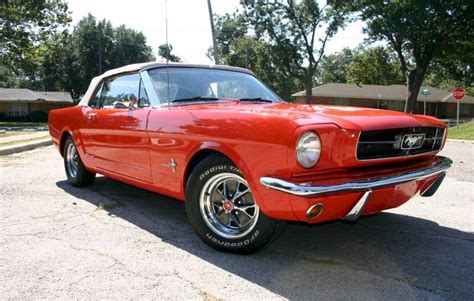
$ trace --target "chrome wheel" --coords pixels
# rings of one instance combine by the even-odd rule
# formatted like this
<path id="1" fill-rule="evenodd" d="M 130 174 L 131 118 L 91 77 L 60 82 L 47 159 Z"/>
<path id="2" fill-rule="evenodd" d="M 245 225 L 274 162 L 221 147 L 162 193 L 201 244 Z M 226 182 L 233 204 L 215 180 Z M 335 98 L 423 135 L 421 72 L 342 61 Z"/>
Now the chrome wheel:
<path id="1" fill-rule="evenodd" d="M 206 224 L 217 234 L 223 237 L 231 239 L 236 239 L 247 235 L 255 226 L 257 222 L 259 213 L 259 209 L 254 199 L 247 183 L 241 176 L 231 173 L 222 173 L 212 177 L 206 182 L 201 191 L 199 202 L 201 214 Z"/>
<path id="2" fill-rule="evenodd" d="M 79 159 L 76 147 L 75 147 L 74 143 L 69 143 L 66 153 L 66 167 L 68 175 L 72 178 L 75 178 L 77 174 Z"/>

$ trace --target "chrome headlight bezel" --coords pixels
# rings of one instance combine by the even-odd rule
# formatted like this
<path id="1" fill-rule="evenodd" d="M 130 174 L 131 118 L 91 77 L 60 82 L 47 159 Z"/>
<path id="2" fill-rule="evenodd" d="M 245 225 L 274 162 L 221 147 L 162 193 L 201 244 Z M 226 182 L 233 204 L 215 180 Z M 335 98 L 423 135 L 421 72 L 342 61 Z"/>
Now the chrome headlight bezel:
<path id="1" fill-rule="evenodd" d="M 296 154 L 298 163 L 303 167 L 307 169 L 314 167 L 318 162 L 321 155 L 322 148 L 321 145 L 321 141 L 318 135 L 313 131 L 308 131 L 303 133 L 298 140 L 296 147 Z"/>

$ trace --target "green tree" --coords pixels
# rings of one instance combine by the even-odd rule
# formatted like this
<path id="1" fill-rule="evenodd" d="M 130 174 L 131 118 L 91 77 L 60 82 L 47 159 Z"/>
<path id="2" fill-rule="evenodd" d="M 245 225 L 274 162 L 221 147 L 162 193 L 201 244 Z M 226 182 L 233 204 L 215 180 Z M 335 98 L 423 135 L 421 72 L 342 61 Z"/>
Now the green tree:
<path id="1" fill-rule="evenodd" d="M 81 82 L 80 74 L 76 68 L 76 59 L 71 45 L 72 41 L 72 36 L 66 31 L 61 33 L 55 34 L 48 39 L 45 43 L 42 64 L 40 68 L 42 75 L 42 79 L 45 90 L 52 91 L 58 91 L 62 90 L 69 91 L 73 98 L 78 98 L 80 94 L 78 90 Z"/>
<path id="2" fill-rule="evenodd" d="M 51 89 L 58 87 L 70 92 L 73 98 L 78 98 L 86 91 L 92 78 L 103 73 L 107 70 L 129 64 L 154 60 L 151 47 L 147 45 L 145 36 L 141 33 L 123 26 L 114 28 L 111 23 L 105 20 L 97 21 L 95 17 L 90 14 L 80 20 L 71 33 L 65 33 L 54 35 L 45 43 L 47 50 L 43 57 L 42 69 L 45 85 Z"/>
<path id="3" fill-rule="evenodd" d="M 73 30 L 65 50 L 65 57 L 53 56 L 51 64 L 57 64 L 63 62 L 70 64 L 64 69 L 71 70 L 72 74 L 67 74 L 67 79 L 58 79 L 71 94 L 73 98 L 77 98 L 86 91 L 91 79 L 107 70 L 115 67 L 114 48 L 114 29 L 111 23 L 105 20 L 97 21 L 93 15 L 89 15 L 80 20 Z"/>
<path id="4" fill-rule="evenodd" d="M 266 40 L 271 48 L 271 58 L 276 66 L 288 77 L 294 77 L 304 84 L 306 92 L 306 102 L 310 102 L 312 98 L 312 88 L 315 75 L 324 54 L 326 43 L 344 24 L 347 16 L 343 10 L 338 11 L 326 6 L 320 7 L 316 0 L 274 0 L 270 6 L 267 0 L 242 0 L 246 18 L 255 31 L 256 38 Z M 318 30 L 322 32 L 316 36 Z"/>
<path id="5" fill-rule="evenodd" d="M 116 67 L 124 65 L 124 62 L 140 62 L 146 62 L 151 61 L 155 59 L 152 53 L 153 51 L 151 47 L 146 44 L 146 39 L 145 35 L 141 32 L 128 28 L 122 25 L 115 29 L 114 36 L 114 41 L 112 65 Z"/>
<path id="6" fill-rule="evenodd" d="M 57 31 L 60 27 L 65 26 L 70 22 L 70 18 L 67 3 L 63 1 L 53 0 L 48 1 L 44 0 L 3 0 L 0 4 L 0 50 L 1 64 L 11 70 L 21 68 L 28 64 L 28 56 L 34 51 L 36 46 L 51 34 Z"/>
<path id="7" fill-rule="evenodd" d="M 354 50 L 347 48 L 343 48 L 340 52 L 334 53 L 330 55 L 324 56 L 321 62 L 320 74 L 318 77 L 320 83 L 346 83 L 346 74 L 349 67 L 352 61 L 354 53 Z"/>
<path id="8" fill-rule="evenodd" d="M 79 21 L 70 34 L 67 30 L 61 31 L 57 30 L 58 22 L 53 24 L 53 20 L 63 20 L 51 12 L 43 11 L 42 16 L 51 20 L 24 25 L 21 18 L 17 20 L 8 15 L 10 24 L 16 22 L 23 33 L 17 33 L 20 37 L 33 31 L 31 40 L 29 44 L 20 39 L 19 45 L 25 45 L 20 56 L 22 63 L 18 66 L 14 62 L 19 58 L 12 55 L 10 50 L 0 49 L 2 56 L 2 63 L 0 67 L 0 87 L 21 87 L 39 90 L 65 90 L 70 92 L 73 98 L 77 98 L 86 91 L 91 79 L 109 69 L 129 64 L 154 60 L 152 48 L 146 44 L 146 38 L 142 33 L 123 26 L 114 28 L 110 22 L 105 20 L 97 21 L 95 17 L 90 14 Z M 31 1 L 27 3 L 23 1 L 11 1 L 13 6 L 6 9 L 2 6 L 2 11 L 14 12 L 28 6 L 44 7 L 68 10 L 66 5 L 58 1 L 49 1 L 45 3 L 41 1 Z M 33 25 L 38 26 L 45 26 L 50 23 L 50 29 L 34 29 Z M 34 12 L 32 16 L 23 17 L 26 21 L 30 18 L 38 18 L 39 12 Z M 4 42 L 3 30 L 0 41 Z M 5 25 L 1 22 L 2 30 Z M 7 35 L 11 33 L 7 29 Z M 34 36 L 39 33 L 39 37 Z"/>
<path id="9" fill-rule="evenodd" d="M 352 61 L 348 67 L 346 75 L 346 81 L 350 83 L 355 83 L 360 82 L 366 84 L 384 85 L 397 84 L 402 84 L 406 81 L 399 69 L 396 56 L 385 47 L 380 46 L 365 49 L 361 49 L 353 55 Z"/>
<path id="10" fill-rule="evenodd" d="M 42 90 L 43 86 L 41 75 L 42 75 L 40 68 L 42 59 L 42 55 L 44 51 L 44 47 L 40 46 L 36 46 L 31 48 L 23 54 L 23 59 L 22 63 L 15 67 L 8 64 L 0 64 L 0 87 L 11 88 L 24 88 Z"/>
<path id="11" fill-rule="evenodd" d="M 416 113 L 417 96 L 431 63 L 436 60 L 442 60 L 445 55 L 455 50 L 460 41 L 474 40 L 474 28 L 472 24 L 473 20 L 474 2 L 470 0 L 420 0 L 394 1 L 360 0 L 348 2 L 337 2 L 342 6 L 338 8 L 347 8 L 357 14 L 366 24 L 365 31 L 373 41 L 380 40 L 387 41 L 397 54 L 401 71 L 405 75 L 408 89 L 407 112 Z M 410 68 L 410 59 L 414 61 Z"/>
<path id="12" fill-rule="evenodd" d="M 10 88 L 19 87 L 20 83 L 18 78 L 16 74 L 11 70 L 5 66 L 1 65 L 0 66 L 0 87 L 3 88 Z"/>
<path id="13" fill-rule="evenodd" d="M 216 16 L 215 24 L 216 38 L 217 48 L 219 52 L 219 57 L 224 56 L 229 56 L 231 53 L 231 45 L 237 40 L 244 37 L 248 36 L 248 26 L 243 14 L 234 13 L 232 14 L 225 14 L 221 16 Z M 214 48 L 212 46 L 208 51 L 207 56 L 211 59 L 215 58 L 214 52 Z M 229 64 L 228 62 L 225 64 Z"/>
<path id="14" fill-rule="evenodd" d="M 249 27 L 245 20 L 244 16 L 239 14 L 228 14 L 216 17 L 216 39 L 222 64 L 246 68 L 252 70 L 261 80 L 267 84 L 284 99 L 289 99 L 292 93 L 302 89 L 302 85 L 294 78 L 288 77 L 272 60 L 271 46 L 262 40 L 258 40 L 256 37 L 249 33 Z M 213 48 L 209 48 L 208 57 L 213 58 Z"/>
<path id="15" fill-rule="evenodd" d="M 168 61 L 175 62 L 181 62 L 181 58 L 180 57 L 173 54 L 172 52 L 173 48 L 171 44 L 162 44 L 161 46 L 160 44 L 158 51 L 158 55 L 164 59 L 167 59 Z"/>
<path id="16" fill-rule="evenodd" d="M 467 94 L 474 95 L 474 40 L 466 40 L 459 43 L 455 51 L 445 54 L 442 59 L 435 60 L 429 70 L 425 83 L 426 84 L 451 91 L 455 86 L 461 86 L 465 88 Z"/>
<path id="17" fill-rule="evenodd" d="M 251 37 L 246 36 L 233 41 L 229 48 L 229 53 L 225 56 L 221 56 L 224 63 L 229 65 L 242 67 L 252 70 L 256 75 L 259 78 L 284 99 L 290 99 L 292 93 L 302 89 L 302 85 L 295 79 L 287 76 L 281 69 L 274 65 L 271 59 L 271 47 L 266 43 L 256 40 Z"/>

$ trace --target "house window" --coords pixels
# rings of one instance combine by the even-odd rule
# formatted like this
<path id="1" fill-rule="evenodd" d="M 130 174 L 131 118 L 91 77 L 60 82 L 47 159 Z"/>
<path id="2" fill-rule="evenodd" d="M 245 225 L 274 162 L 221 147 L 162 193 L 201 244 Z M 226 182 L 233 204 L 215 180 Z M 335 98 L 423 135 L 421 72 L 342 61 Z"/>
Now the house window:
<path id="1" fill-rule="evenodd" d="M 388 110 L 391 110 L 403 112 L 404 110 L 405 105 L 405 101 L 391 100 L 389 101 L 387 101 L 387 105 L 386 106 Z"/>
<path id="2" fill-rule="evenodd" d="M 349 105 L 349 99 L 345 98 L 337 98 L 336 100 L 335 98 L 335 103 L 333 104 L 338 105 L 345 106 Z"/>
<path id="3" fill-rule="evenodd" d="M 24 117 L 28 115 L 28 104 L 26 103 L 9 103 L 9 105 L 8 116 L 13 117 Z"/>
<path id="4" fill-rule="evenodd" d="M 471 111 L 471 105 L 469 104 L 460 104 L 460 115 L 470 115 Z"/>

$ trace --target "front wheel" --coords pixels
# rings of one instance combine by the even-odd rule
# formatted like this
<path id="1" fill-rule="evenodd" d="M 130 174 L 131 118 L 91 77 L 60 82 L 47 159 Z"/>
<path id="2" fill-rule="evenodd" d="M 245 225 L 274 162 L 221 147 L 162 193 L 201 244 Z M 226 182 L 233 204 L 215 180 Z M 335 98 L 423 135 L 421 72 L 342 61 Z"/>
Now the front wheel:
<path id="1" fill-rule="evenodd" d="M 188 180 L 186 188 L 186 210 L 188 218 L 192 226 L 202 240 L 215 249 L 236 253 L 251 253 L 265 245 L 281 231 L 283 223 L 269 218 L 262 213 L 254 199 L 248 184 L 237 167 L 229 160 L 221 156 L 213 155 L 200 162 L 193 170 Z"/>
<path id="2" fill-rule="evenodd" d="M 71 137 L 68 137 L 64 145 L 64 153 L 63 153 L 65 169 L 68 181 L 72 186 L 78 187 L 91 185 L 94 181 L 96 174 L 91 172 L 87 170 L 82 161 L 75 145 Z"/>

